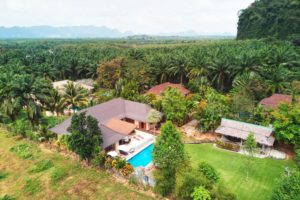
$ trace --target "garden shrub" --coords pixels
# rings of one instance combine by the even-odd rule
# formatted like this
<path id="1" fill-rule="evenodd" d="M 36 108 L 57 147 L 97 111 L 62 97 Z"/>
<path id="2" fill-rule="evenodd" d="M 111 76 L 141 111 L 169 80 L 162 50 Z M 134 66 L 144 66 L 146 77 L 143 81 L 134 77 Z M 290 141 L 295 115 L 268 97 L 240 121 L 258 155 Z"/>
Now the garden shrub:
<path id="1" fill-rule="evenodd" d="M 106 159 L 107 155 L 105 151 L 101 151 L 99 154 L 95 155 L 95 156 L 92 160 L 92 164 L 98 167 L 103 167 L 105 164 Z"/>
<path id="2" fill-rule="evenodd" d="M 271 199 L 274 200 L 299 200 L 300 194 L 300 173 L 298 170 L 297 172 L 293 172 L 288 176 L 284 176 L 280 181 L 276 187 L 274 191 Z"/>
<path id="3" fill-rule="evenodd" d="M 300 148 L 299 148 L 295 151 L 296 153 L 295 160 L 298 167 L 300 170 Z"/>
<path id="4" fill-rule="evenodd" d="M 61 180 L 68 175 L 67 171 L 65 169 L 61 168 L 55 168 L 52 172 L 50 176 L 51 182 L 54 183 L 55 183 Z"/>
<path id="5" fill-rule="evenodd" d="M 67 140 L 68 142 L 68 137 L 70 136 L 66 135 L 59 135 L 58 137 L 57 144 L 58 146 L 65 149 L 69 149 L 68 143 Z"/>
<path id="6" fill-rule="evenodd" d="M 194 188 L 194 190 L 192 194 L 191 193 L 191 197 L 194 199 L 192 200 L 211 200 L 211 197 L 209 191 L 202 186 L 201 186 Z"/>
<path id="7" fill-rule="evenodd" d="M 177 177 L 175 191 L 175 195 L 178 199 L 182 199 L 187 200 L 192 199 L 191 195 L 196 187 L 203 186 L 206 188 L 211 188 L 212 186 L 211 182 L 201 173 L 197 171 L 193 170 L 191 171 L 189 171 L 182 174 Z"/>
<path id="8" fill-rule="evenodd" d="M 220 177 L 219 178 L 219 174 L 214 167 L 213 167 L 207 163 L 205 162 L 201 162 L 198 166 L 198 170 L 203 173 L 206 178 L 211 181 L 215 183 L 216 182 L 218 181 Z"/>
<path id="9" fill-rule="evenodd" d="M 217 146 L 221 148 L 237 152 L 240 150 L 240 146 L 239 145 L 226 142 L 225 142 L 218 140 L 217 139 L 216 144 Z"/>
<path id="10" fill-rule="evenodd" d="M 134 169 L 131 164 L 127 163 L 126 163 L 124 167 L 120 169 L 120 173 L 124 176 L 128 176 L 134 172 Z"/>
<path id="11" fill-rule="evenodd" d="M 51 160 L 42 160 L 38 162 L 37 163 L 34 168 L 29 171 L 33 173 L 38 173 L 49 169 L 54 166 L 53 165 L 53 164 Z"/>
<path id="12" fill-rule="evenodd" d="M 27 138 L 34 141 L 38 141 L 39 137 L 37 133 L 31 130 L 25 130 L 25 134 L 26 138 Z"/>
<path id="13" fill-rule="evenodd" d="M 9 174 L 3 171 L 0 171 L 0 182 L 3 178 L 4 180 L 7 176 Z"/>
<path id="14" fill-rule="evenodd" d="M 23 191 L 24 189 L 24 192 L 30 195 L 32 195 L 40 191 L 41 191 L 41 187 L 40 182 L 38 179 L 29 179 L 26 181 Z"/>
<path id="15" fill-rule="evenodd" d="M 114 166 L 112 166 L 113 159 L 111 157 L 107 157 L 106 162 L 105 160 L 105 165 L 104 165 L 106 169 L 110 169 Z"/>
<path id="16" fill-rule="evenodd" d="M 0 200 L 14 200 L 16 199 L 6 194 L 4 196 L 0 197 Z"/>
<path id="17" fill-rule="evenodd" d="M 117 157 L 112 161 L 112 165 L 115 169 L 119 170 L 123 168 L 126 164 L 126 160 L 123 159 L 119 157 Z"/>
<path id="18" fill-rule="evenodd" d="M 235 194 L 228 188 L 223 185 L 223 183 L 218 183 L 218 185 L 216 185 L 210 190 L 210 194 L 212 198 L 212 199 L 225 200 L 237 200 L 237 198 Z"/>
<path id="19" fill-rule="evenodd" d="M 10 151 L 14 153 L 18 156 L 24 159 L 27 159 L 33 157 L 33 146 L 29 144 L 19 144 L 17 145 L 16 145 L 10 148 Z"/>
<path id="20" fill-rule="evenodd" d="M 18 120 L 13 123 L 9 124 L 8 126 L 10 131 L 17 135 L 22 135 L 20 136 L 26 137 L 26 130 L 29 130 L 30 128 L 28 122 L 26 120 L 22 119 L 23 120 Z"/>

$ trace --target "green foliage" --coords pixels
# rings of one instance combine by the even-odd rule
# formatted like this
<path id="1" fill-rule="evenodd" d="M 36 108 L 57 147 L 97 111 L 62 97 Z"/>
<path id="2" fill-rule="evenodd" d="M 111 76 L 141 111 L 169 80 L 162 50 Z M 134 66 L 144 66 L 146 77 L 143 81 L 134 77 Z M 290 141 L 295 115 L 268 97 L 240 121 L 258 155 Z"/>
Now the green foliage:
<path id="1" fill-rule="evenodd" d="M 154 165 L 158 167 L 158 170 L 156 170 L 155 175 L 156 183 L 155 190 L 164 196 L 170 193 L 174 189 L 175 183 L 175 176 L 178 171 L 183 169 L 185 164 L 187 160 L 186 155 L 184 151 L 184 146 L 181 139 L 180 133 L 176 129 L 174 125 L 168 120 L 161 128 L 161 134 L 157 138 L 154 147 L 152 155 L 153 155 L 153 161 Z"/>
<path id="2" fill-rule="evenodd" d="M 300 169 L 300 150 L 299 146 L 297 150 L 296 148 L 295 154 L 296 152 L 295 159 L 296 163 L 299 169 Z"/>
<path id="3" fill-rule="evenodd" d="M 256 139 L 255 138 L 253 133 L 249 133 L 244 143 L 245 148 L 249 153 L 253 154 L 255 151 L 257 147 Z"/>
<path id="4" fill-rule="evenodd" d="M 5 195 L 1 197 L 0 196 L 0 200 L 15 200 L 15 198 L 6 194 L 7 195 Z"/>
<path id="5" fill-rule="evenodd" d="M 3 171 L 0 171 L 0 182 L 3 178 L 4 180 L 8 175 L 8 173 Z"/>
<path id="6" fill-rule="evenodd" d="M 24 190 L 24 192 L 30 195 L 32 195 L 36 193 L 41 191 L 41 185 L 39 180 L 37 179 L 30 179 L 26 180 L 23 190 Z"/>
<path id="7" fill-rule="evenodd" d="M 300 6 L 300 2 L 296 0 L 284 0 L 286 1 L 278 0 L 271 0 L 273 1 L 265 0 L 258 0 L 253 3 L 247 8 L 241 11 L 239 17 L 237 39 L 261 38 L 274 37 L 276 38 L 285 39 L 294 34 L 299 34 L 300 26 L 300 20 L 299 16 L 300 12 L 299 10 Z"/>
<path id="8" fill-rule="evenodd" d="M 53 184 L 54 184 L 66 177 L 68 175 L 67 171 L 63 168 L 54 168 L 54 170 L 52 171 L 50 175 L 50 179 L 52 183 Z"/>
<path id="9" fill-rule="evenodd" d="M 228 116 L 229 110 L 229 99 L 228 97 L 218 93 L 212 89 L 208 89 L 206 93 L 205 97 L 200 103 L 198 107 L 197 112 L 195 117 L 199 120 L 200 124 L 201 130 L 206 131 L 204 132 L 215 130 L 220 123 L 222 117 L 226 117 L 227 114 Z"/>
<path id="10" fill-rule="evenodd" d="M 53 167 L 54 166 L 51 160 L 47 159 L 48 160 L 42 160 L 37 162 L 35 166 L 29 171 L 32 173 L 37 173 L 45 171 Z"/>
<path id="11" fill-rule="evenodd" d="M 202 172 L 207 179 L 215 183 L 220 179 L 219 174 L 216 169 L 212 166 L 205 162 L 201 162 L 200 164 L 199 162 L 198 169 L 201 173 Z"/>
<path id="12" fill-rule="evenodd" d="M 283 104 L 279 106 L 279 109 L 272 114 L 275 119 L 274 120 L 273 125 L 275 129 L 275 137 L 280 141 L 282 141 L 289 144 L 295 144 L 300 143 L 300 109 L 299 105 L 295 105 L 293 106 Z"/>
<path id="13" fill-rule="evenodd" d="M 221 148 L 229 150 L 238 152 L 240 150 L 240 146 L 236 144 L 226 142 L 220 141 L 222 140 L 217 140 L 216 143 L 217 146 Z"/>
<path id="14" fill-rule="evenodd" d="M 26 130 L 29 130 L 30 129 L 29 125 L 27 121 L 23 119 L 19 119 L 21 120 L 16 120 L 16 121 L 10 124 L 9 125 L 9 129 L 14 133 L 18 135 L 20 135 L 24 137 L 26 137 Z"/>
<path id="15" fill-rule="evenodd" d="M 81 159 L 86 159 L 90 160 L 99 150 L 100 145 L 102 142 L 101 131 L 98 125 L 98 121 L 94 118 L 90 116 L 86 116 L 86 112 L 83 112 L 79 114 L 74 114 L 72 117 L 71 124 L 68 130 L 71 134 L 67 139 L 68 147 L 73 151 L 80 156 Z"/>
<path id="16" fill-rule="evenodd" d="M 92 164 L 99 167 L 104 167 L 107 155 L 105 150 L 102 150 L 100 153 L 95 155 L 92 161 Z"/>
<path id="17" fill-rule="evenodd" d="M 192 192 L 191 196 L 193 199 L 194 200 L 211 200 L 211 197 L 209 191 L 204 188 L 203 186 L 198 186 L 200 187 L 195 188 L 193 194 Z"/>
<path id="18" fill-rule="evenodd" d="M 75 110 L 79 108 L 85 107 L 88 103 L 88 92 L 87 90 L 72 82 L 68 82 L 66 86 L 65 84 L 64 94 L 61 100 L 63 102 L 61 106 L 63 107 L 58 109 L 62 111 L 65 106 L 71 106 L 72 109 Z"/>
<path id="19" fill-rule="evenodd" d="M 112 162 L 112 166 L 118 170 L 123 168 L 126 164 L 126 160 L 119 157 L 116 157 Z"/>
<path id="20" fill-rule="evenodd" d="M 190 170 L 190 171 L 183 173 L 179 175 L 176 181 L 175 195 L 178 199 L 182 199 L 186 200 L 191 199 L 191 195 L 196 187 L 201 186 L 199 185 L 206 187 L 206 188 L 210 188 L 213 186 L 212 185 L 208 179 L 201 173 L 198 171 L 194 170 Z"/>
<path id="21" fill-rule="evenodd" d="M 298 200 L 300 196 L 300 172 L 298 171 L 299 172 L 294 172 L 289 175 L 291 176 L 284 176 L 280 181 L 277 187 L 274 191 L 271 199 L 274 200 Z"/>
<path id="22" fill-rule="evenodd" d="M 29 144 L 19 144 L 17 145 L 16 145 L 10 148 L 10 151 L 14 153 L 21 158 L 24 159 L 32 158 L 33 156 L 33 146 Z"/>
<path id="23" fill-rule="evenodd" d="M 162 109 L 167 119 L 178 125 L 183 125 L 188 116 L 189 108 L 188 110 L 188 105 L 187 101 L 179 90 L 174 88 L 170 88 L 164 92 L 162 99 Z"/>

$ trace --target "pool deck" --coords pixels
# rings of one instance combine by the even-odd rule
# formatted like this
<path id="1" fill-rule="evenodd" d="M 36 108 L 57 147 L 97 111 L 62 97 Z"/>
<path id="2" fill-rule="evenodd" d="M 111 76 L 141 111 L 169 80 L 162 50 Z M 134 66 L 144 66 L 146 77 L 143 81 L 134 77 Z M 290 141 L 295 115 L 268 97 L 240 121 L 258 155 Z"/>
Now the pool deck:
<path id="1" fill-rule="evenodd" d="M 144 132 L 139 130 L 135 130 L 135 134 L 132 138 L 131 136 L 131 141 L 129 144 L 121 145 L 117 148 L 120 149 L 122 149 L 129 153 L 128 154 L 125 159 L 128 160 L 135 156 L 136 155 L 150 145 L 154 143 L 155 138 L 152 134 Z M 134 149 L 133 153 L 129 151 L 132 149 Z"/>

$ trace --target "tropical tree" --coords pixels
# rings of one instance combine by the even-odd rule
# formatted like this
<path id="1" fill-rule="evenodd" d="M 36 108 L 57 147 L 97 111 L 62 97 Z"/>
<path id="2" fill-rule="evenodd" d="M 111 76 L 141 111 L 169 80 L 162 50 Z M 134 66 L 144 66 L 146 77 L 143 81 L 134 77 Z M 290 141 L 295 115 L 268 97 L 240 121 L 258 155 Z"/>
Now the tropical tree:
<path id="1" fill-rule="evenodd" d="M 148 117 L 148 121 L 150 124 L 154 124 L 154 134 L 155 136 L 155 132 L 156 124 L 161 121 L 162 117 L 162 114 L 158 111 L 154 109 L 153 110 L 152 108 L 148 114 L 147 119 Z"/>
<path id="2" fill-rule="evenodd" d="M 189 110 L 188 107 L 188 102 L 183 95 L 178 89 L 174 88 L 169 88 L 163 93 L 162 100 L 162 108 L 163 112 L 166 116 L 167 119 L 179 125 L 183 125 L 183 124 L 186 119 L 188 115 Z"/>
<path id="3" fill-rule="evenodd" d="M 154 173 L 156 184 L 154 189 L 159 193 L 164 196 L 168 195 L 173 191 L 175 187 L 176 177 L 177 172 L 183 169 L 185 164 L 187 160 L 180 134 L 176 129 L 174 125 L 168 120 L 161 128 L 161 134 L 157 138 L 155 143 L 152 155 L 153 155 L 153 162 L 157 169 Z"/>
<path id="4" fill-rule="evenodd" d="M 42 78 L 37 78 L 27 74 L 22 74 L 24 75 L 17 75 L 12 83 L 11 89 L 11 93 L 13 98 L 18 98 L 23 106 L 25 106 L 27 113 L 27 117 L 31 124 L 31 125 L 35 125 L 38 124 L 42 116 L 41 114 L 42 108 L 43 103 L 44 104 L 45 100 L 47 97 L 51 88 L 51 84 L 49 82 Z"/>
<path id="5" fill-rule="evenodd" d="M 101 131 L 98 125 L 98 123 L 97 119 L 96 119 L 91 116 L 86 116 L 86 112 L 82 112 L 79 114 L 75 114 L 73 115 L 71 120 L 71 124 L 68 130 L 71 134 L 67 137 L 67 142 L 70 149 L 80 156 L 81 159 L 87 159 L 89 162 L 93 157 L 93 156 L 99 153 L 101 143 L 102 143 Z"/>
<path id="6" fill-rule="evenodd" d="M 65 86 L 63 96 L 63 101 L 67 104 L 65 105 L 71 106 L 71 110 L 75 110 L 88 104 L 88 91 L 72 82 L 68 82 Z"/>
<path id="7" fill-rule="evenodd" d="M 58 91 L 54 89 L 53 89 L 49 91 L 49 95 L 46 97 L 45 101 L 46 109 L 47 109 L 56 115 L 58 115 L 63 112 L 66 106 L 66 104 L 61 93 Z"/>
<path id="8" fill-rule="evenodd" d="M 244 147 L 247 152 L 247 161 L 246 166 L 247 180 L 249 176 L 249 172 L 251 168 L 253 160 L 254 162 L 254 157 L 257 150 L 257 145 L 256 140 L 253 133 L 249 133 L 244 143 Z"/>

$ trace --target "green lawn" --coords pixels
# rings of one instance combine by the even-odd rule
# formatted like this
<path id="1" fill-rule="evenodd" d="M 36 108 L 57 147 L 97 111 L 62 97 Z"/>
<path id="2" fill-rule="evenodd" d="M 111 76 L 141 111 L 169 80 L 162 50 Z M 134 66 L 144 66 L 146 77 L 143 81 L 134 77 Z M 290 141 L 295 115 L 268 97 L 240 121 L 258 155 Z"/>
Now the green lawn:
<path id="1" fill-rule="evenodd" d="M 285 166 L 293 167 L 294 163 L 291 161 L 286 161 L 270 159 L 260 159 L 256 158 L 255 160 L 250 174 L 248 180 L 247 179 L 245 170 L 246 162 L 245 156 L 235 153 L 216 148 L 211 144 L 190 144 L 185 146 L 187 151 L 191 158 L 192 165 L 196 167 L 200 161 L 205 161 L 215 167 L 220 173 L 221 177 L 224 181 L 225 185 L 231 189 L 237 195 L 239 200 L 266 200 L 270 199 L 271 193 L 277 178 L 279 178 L 284 171 Z"/>
<path id="2" fill-rule="evenodd" d="M 0 128 L 0 198 L 6 194 L 17 199 L 92 199 L 115 199 L 119 200 L 136 199 L 152 199 L 152 197 L 147 196 L 136 191 L 123 184 L 118 182 L 105 172 L 92 169 L 82 168 L 79 163 L 61 155 L 61 154 L 44 149 L 40 149 L 37 145 L 24 140 L 18 141 L 14 138 L 7 137 L 7 132 Z M 15 147 L 13 151 L 9 151 L 11 147 Z M 20 144 L 26 144 L 21 146 L 16 146 Z"/>

